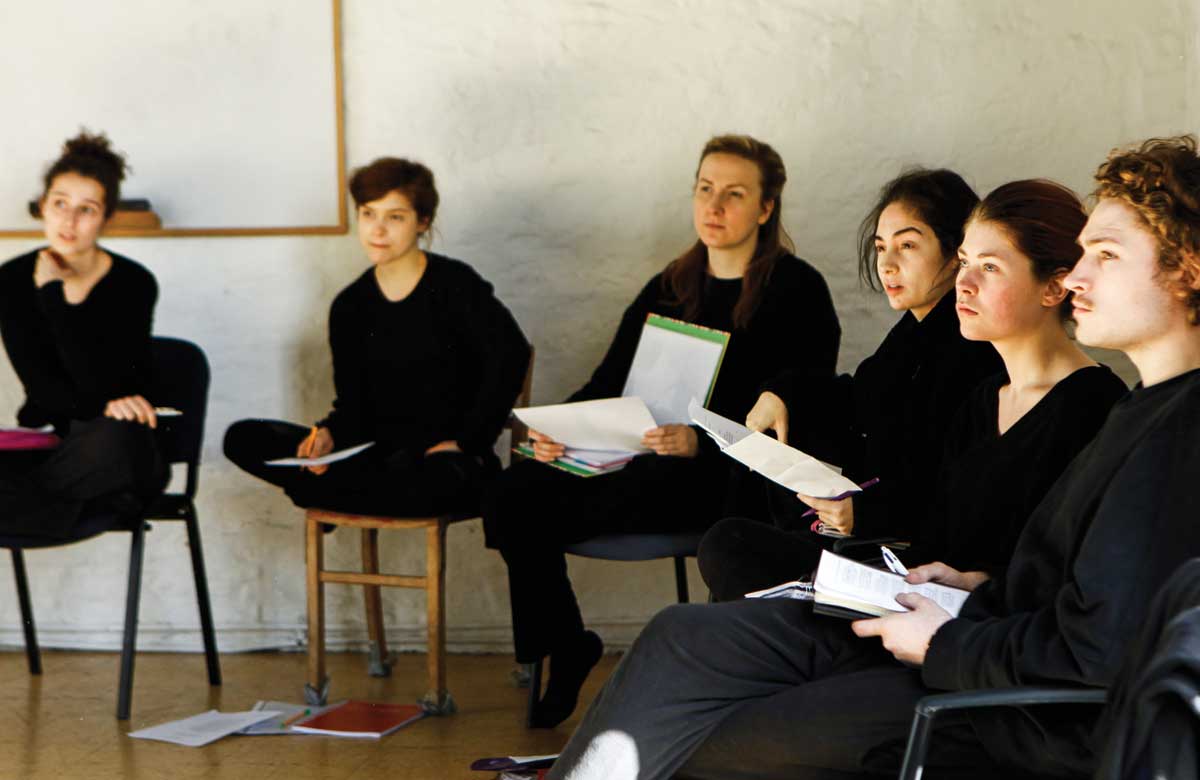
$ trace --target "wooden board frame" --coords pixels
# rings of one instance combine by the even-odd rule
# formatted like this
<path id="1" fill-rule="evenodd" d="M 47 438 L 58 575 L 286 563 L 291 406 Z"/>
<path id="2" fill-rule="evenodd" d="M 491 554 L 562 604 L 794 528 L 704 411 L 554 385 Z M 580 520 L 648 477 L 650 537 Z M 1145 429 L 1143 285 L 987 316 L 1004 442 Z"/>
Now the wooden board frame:
<path id="1" fill-rule="evenodd" d="M 310 226 L 189 228 L 125 229 L 104 230 L 103 238 L 154 237 L 170 238 L 283 236 L 290 235 L 339 235 L 347 233 L 349 229 L 346 192 L 347 185 L 345 137 L 342 26 L 342 0 L 331 0 L 333 19 L 333 46 L 335 81 L 334 88 L 336 132 L 337 176 L 338 185 L 337 208 L 337 224 Z M 40 238 L 44 235 L 41 230 L 26 229 L 0 229 L 0 239 L 21 238 Z"/>

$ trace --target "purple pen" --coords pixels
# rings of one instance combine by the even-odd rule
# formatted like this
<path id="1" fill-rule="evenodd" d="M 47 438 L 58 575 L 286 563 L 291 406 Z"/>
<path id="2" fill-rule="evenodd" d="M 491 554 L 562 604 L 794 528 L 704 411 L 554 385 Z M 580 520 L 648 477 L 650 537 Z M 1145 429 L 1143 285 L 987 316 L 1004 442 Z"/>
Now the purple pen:
<path id="1" fill-rule="evenodd" d="M 880 478 L 876 477 L 858 485 L 860 489 L 866 489 L 880 482 Z M 855 494 L 852 492 L 847 492 L 827 500 L 842 500 Z M 812 516 L 817 514 L 817 510 L 811 508 L 801 515 L 801 518 Z"/>

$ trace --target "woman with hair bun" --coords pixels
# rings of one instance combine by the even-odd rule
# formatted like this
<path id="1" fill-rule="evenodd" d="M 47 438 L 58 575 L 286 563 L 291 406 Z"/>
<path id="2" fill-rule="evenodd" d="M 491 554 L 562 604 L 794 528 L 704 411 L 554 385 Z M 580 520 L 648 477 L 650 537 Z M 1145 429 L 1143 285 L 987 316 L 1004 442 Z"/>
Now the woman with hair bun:
<path id="1" fill-rule="evenodd" d="M 421 163 L 385 156 L 356 171 L 348 184 L 357 208 L 358 239 L 371 266 L 333 299 L 328 324 L 336 396 L 330 413 L 311 427 L 278 420 L 252 419 L 235 422 L 225 434 L 224 454 L 247 473 L 283 488 L 295 505 L 367 514 L 424 516 L 476 510 L 485 479 L 500 469 L 492 448 L 521 389 L 531 351 L 517 323 L 487 282 L 469 264 L 421 249 L 421 239 L 430 236 L 439 200 L 432 172 Z M 360 455 L 332 464 L 295 468 L 266 466 L 264 461 L 291 456 L 316 457 L 367 442 L 375 443 Z"/>
<path id="2" fill-rule="evenodd" d="M 153 406 L 144 397 L 148 383 L 150 338 L 157 288 L 154 277 L 138 263 L 101 247 L 97 240 L 118 203 L 126 166 L 123 156 L 113 151 L 107 136 L 82 132 L 65 143 L 61 156 L 47 169 L 37 206 L 48 245 L 12 259 L 0 266 L 0 336 L 27 396 L 16 417 L 20 425 L 30 427 L 52 426 L 63 442 L 53 450 L 0 452 L 0 534 L 68 537 L 85 509 L 113 509 L 132 514 L 163 485 L 166 475 L 149 430 L 157 425 Z"/>

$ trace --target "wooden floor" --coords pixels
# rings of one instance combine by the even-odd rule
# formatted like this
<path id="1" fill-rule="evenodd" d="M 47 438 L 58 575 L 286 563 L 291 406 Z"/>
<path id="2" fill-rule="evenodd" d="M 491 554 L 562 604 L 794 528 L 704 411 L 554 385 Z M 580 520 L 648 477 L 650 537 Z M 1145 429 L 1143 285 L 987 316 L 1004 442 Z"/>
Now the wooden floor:
<path id="1" fill-rule="evenodd" d="M 446 718 L 426 718 L 378 741 L 305 736 L 229 737 L 199 749 L 129 738 L 125 732 L 214 709 L 231 712 L 249 709 L 257 699 L 302 702 L 305 656 L 298 653 L 257 653 L 222 656 L 223 687 L 207 687 L 202 655 L 141 653 L 137 658 L 131 720 L 123 724 L 114 718 L 119 656 L 105 653 L 43 652 L 43 675 L 30 677 L 22 651 L 0 652 L 0 778 L 88 778 L 92 780 L 127 778 L 292 780 L 357 778 L 398 780 L 491 779 L 495 775 L 467 769 L 473 759 L 493 755 L 526 755 L 558 752 L 578 720 L 584 707 L 555 731 L 528 731 L 523 724 L 526 692 L 510 683 L 511 655 L 449 655 L 449 687 L 460 713 Z M 425 658 L 414 653 L 398 656 L 391 678 L 372 678 L 366 675 L 366 657 L 359 654 L 330 654 L 331 700 L 346 698 L 415 703 L 425 691 Z M 582 699 L 590 701 L 615 664 L 617 656 L 606 656 L 587 682 Z"/>

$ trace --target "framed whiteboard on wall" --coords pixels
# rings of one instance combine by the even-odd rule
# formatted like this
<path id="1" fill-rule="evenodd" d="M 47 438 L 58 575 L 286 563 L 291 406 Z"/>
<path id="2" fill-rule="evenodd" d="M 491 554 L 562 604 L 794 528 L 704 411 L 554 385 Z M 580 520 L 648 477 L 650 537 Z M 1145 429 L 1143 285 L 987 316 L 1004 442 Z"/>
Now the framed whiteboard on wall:
<path id="1" fill-rule="evenodd" d="M 0 237 L 34 237 L 41 234 L 39 223 L 29 215 L 27 203 L 40 195 L 42 174 L 60 152 L 62 142 L 83 128 L 105 132 L 134 169 L 122 185 L 122 198 L 147 198 L 164 223 L 162 229 L 112 231 L 110 235 L 183 236 L 333 234 L 347 232 L 340 0 L 122 0 L 116 3 L 82 3 L 77 0 L 39 0 L 35 3 L 6 3 L 0 13 L 0 50 L 6 53 L 0 80 L 5 119 L 0 125 Z"/>

